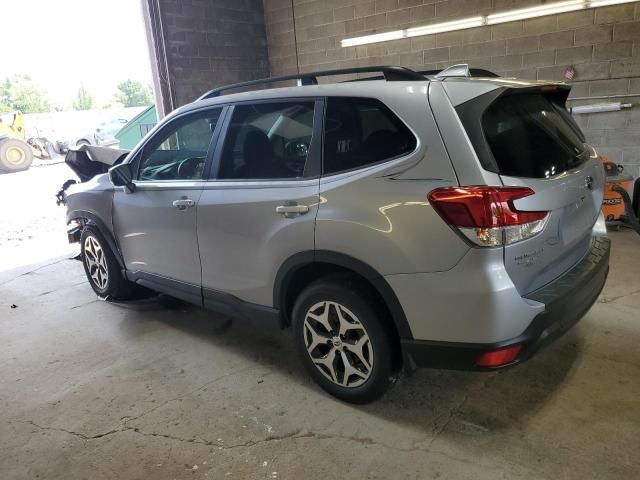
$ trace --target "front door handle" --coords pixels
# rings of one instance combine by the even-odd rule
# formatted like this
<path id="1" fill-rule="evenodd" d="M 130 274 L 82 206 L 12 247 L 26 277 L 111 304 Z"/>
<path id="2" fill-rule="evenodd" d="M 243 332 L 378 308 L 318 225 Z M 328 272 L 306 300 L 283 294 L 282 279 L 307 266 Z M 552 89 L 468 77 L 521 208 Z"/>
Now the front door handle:
<path id="1" fill-rule="evenodd" d="M 194 206 L 195 205 L 195 201 L 191 199 L 185 198 L 181 198 L 183 199 L 174 200 L 172 204 L 172 205 L 180 210 L 186 210 L 186 209 Z"/>
<path id="2" fill-rule="evenodd" d="M 290 218 L 300 215 L 305 214 L 309 212 L 309 207 L 305 205 L 300 205 L 293 203 L 291 204 L 287 204 L 276 207 L 276 213 L 283 214 L 285 217 Z"/>

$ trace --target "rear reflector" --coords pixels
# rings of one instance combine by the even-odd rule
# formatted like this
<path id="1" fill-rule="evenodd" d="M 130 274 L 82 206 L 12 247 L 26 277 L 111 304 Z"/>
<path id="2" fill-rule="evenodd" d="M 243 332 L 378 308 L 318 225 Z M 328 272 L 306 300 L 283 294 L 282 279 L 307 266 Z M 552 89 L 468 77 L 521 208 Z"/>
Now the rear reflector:
<path id="1" fill-rule="evenodd" d="M 477 363 L 478 366 L 489 367 L 496 367 L 506 365 L 514 361 L 517 356 L 520 352 L 522 348 L 522 344 L 517 344 L 512 346 L 500 349 L 489 351 L 484 353 L 478 358 Z"/>
<path id="2" fill-rule="evenodd" d="M 429 193 L 428 198 L 431 204 L 441 217 L 451 226 L 456 228 L 476 245 L 490 247 L 506 245 L 529 238 L 541 232 L 546 224 L 548 217 L 548 211 L 520 211 L 513 205 L 515 200 L 535 194 L 533 190 L 527 187 L 505 187 L 476 186 L 472 187 L 447 187 L 435 189 Z"/>

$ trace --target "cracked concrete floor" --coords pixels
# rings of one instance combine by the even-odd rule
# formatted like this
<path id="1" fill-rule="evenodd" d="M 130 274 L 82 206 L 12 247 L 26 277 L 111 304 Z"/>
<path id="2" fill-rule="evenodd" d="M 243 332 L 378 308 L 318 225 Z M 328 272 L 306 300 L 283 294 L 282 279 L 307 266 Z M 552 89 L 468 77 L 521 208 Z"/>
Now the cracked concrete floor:
<path id="1" fill-rule="evenodd" d="M 637 478 L 640 467 L 640 239 L 631 232 L 615 232 L 611 274 L 602 298 L 575 329 L 525 365 L 500 373 L 472 373 L 424 370 L 403 378 L 380 402 L 362 407 L 340 403 L 321 392 L 307 377 L 293 353 L 287 333 L 237 321 L 227 328 L 222 317 L 190 307 L 168 308 L 152 299 L 122 306 L 98 301 L 85 281 L 80 262 L 66 259 L 0 274 L 0 479 L 78 479 L 321 478 L 618 479 Z"/>

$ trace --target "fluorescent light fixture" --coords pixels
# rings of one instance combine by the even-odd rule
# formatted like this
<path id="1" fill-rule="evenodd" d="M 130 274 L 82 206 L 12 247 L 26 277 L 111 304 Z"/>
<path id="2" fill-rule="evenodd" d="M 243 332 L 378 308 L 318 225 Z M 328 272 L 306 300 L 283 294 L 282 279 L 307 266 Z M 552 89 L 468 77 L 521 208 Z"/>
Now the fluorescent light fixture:
<path id="1" fill-rule="evenodd" d="M 347 39 L 341 41 L 341 46 L 344 47 L 354 46 L 400 39 L 405 37 L 405 31 L 403 30 L 394 31 L 388 32 Z"/>
<path id="2" fill-rule="evenodd" d="M 550 3 L 534 7 L 518 9 L 495 13 L 485 16 L 477 16 L 451 21 L 427 25 L 400 30 L 357 37 L 341 40 L 341 47 L 348 47 L 394 40 L 411 37 L 422 36 L 483 26 L 503 23 L 592 8 L 635 2 L 639 0 L 567 0 L 558 2 Z"/>
<path id="3" fill-rule="evenodd" d="M 589 1 L 585 2 L 590 6 L 584 8 L 591 8 L 607 6 L 627 3 L 631 3 L 636 1 L 638 0 L 591 0 L 593 1 Z"/>
<path id="4" fill-rule="evenodd" d="M 568 0 L 570 1 L 557 2 L 534 7 L 514 10 L 491 14 L 486 17 L 486 23 L 490 25 L 515 21 L 524 19 L 533 18 L 584 9 L 584 0 Z"/>
<path id="5" fill-rule="evenodd" d="M 464 29 L 480 26 L 484 25 L 484 17 L 480 16 L 440 23 L 417 27 L 410 28 L 406 30 L 406 36 L 410 37 L 426 35 Z"/>

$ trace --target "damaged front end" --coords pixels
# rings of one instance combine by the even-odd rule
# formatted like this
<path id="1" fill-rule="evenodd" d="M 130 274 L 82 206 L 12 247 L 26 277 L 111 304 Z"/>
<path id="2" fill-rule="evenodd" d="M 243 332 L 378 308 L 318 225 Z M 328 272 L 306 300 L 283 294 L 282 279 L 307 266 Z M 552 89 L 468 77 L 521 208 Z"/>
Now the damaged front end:
<path id="1" fill-rule="evenodd" d="M 84 225 L 82 222 L 77 221 L 73 221 L 70 223 L 70 227 L 67 231 L 68 243 L 79 243 Z"/>
<path id="2" fill-rule="evenodd" d="M 80 147 L 68 150 L 65 158 L 65 162 L 77 175 L 81 183 L 89 181 L 97 175 L 107 173 L 109 168 L 122 162 L 130 151 L 99 146 L 83 145 Z M 56 195 L 56 201 L 57 205 L 66 205 L 66 192 L 70 186 L 79 183 L 74 179 L 66 180 Z"/>
<path id="3" fill-rule="evenodd" d="M 58 205 L 65 205 L 67 209 L 67 222 L 69 226 L 67 233 L 69 243 L 79 242 L 82 232 L 86 225 L 99 223 L 103 218 L 110 218 L 113 187 L 106 174 L 112 166 L 122 163 L 129 151 L 111 148 L 84 145 L 76 149 L 69 150 L 64 161 L 74 172 L 79 178 L 67 180 L 56 195 Z"/>

